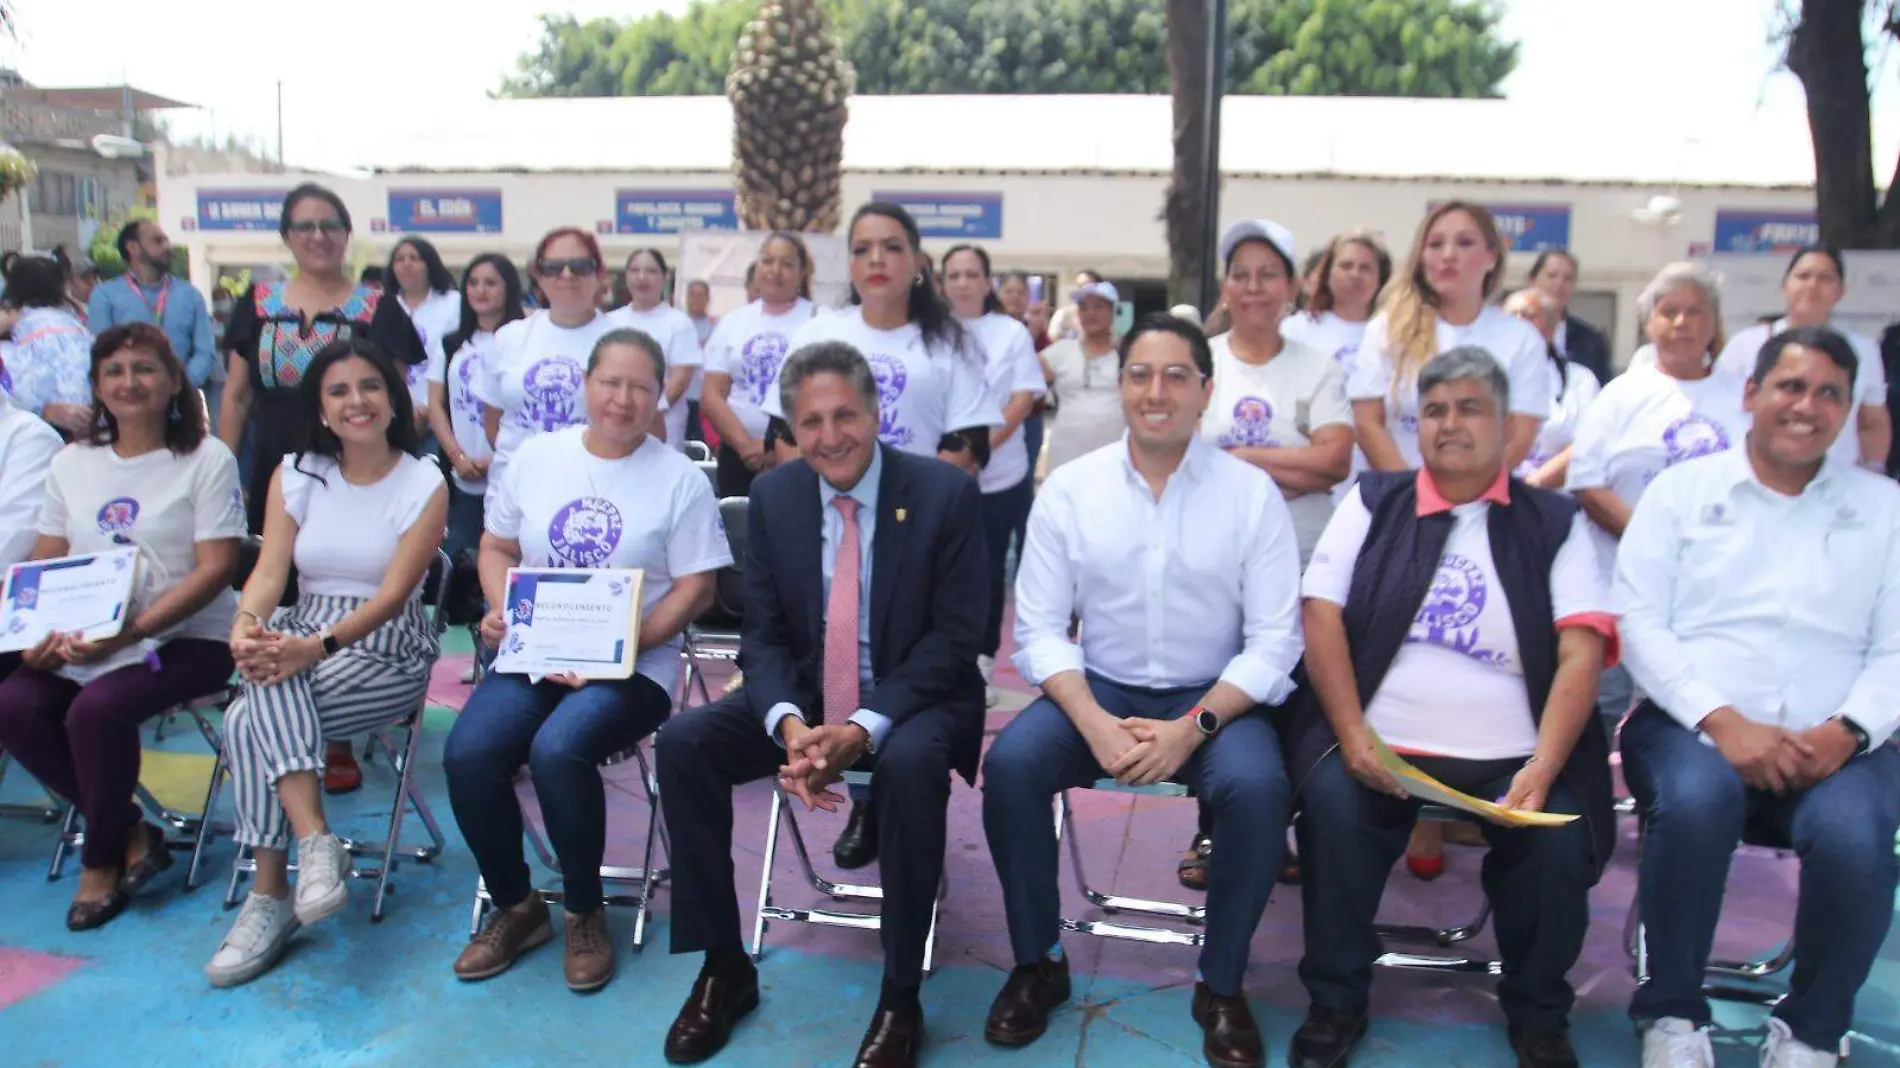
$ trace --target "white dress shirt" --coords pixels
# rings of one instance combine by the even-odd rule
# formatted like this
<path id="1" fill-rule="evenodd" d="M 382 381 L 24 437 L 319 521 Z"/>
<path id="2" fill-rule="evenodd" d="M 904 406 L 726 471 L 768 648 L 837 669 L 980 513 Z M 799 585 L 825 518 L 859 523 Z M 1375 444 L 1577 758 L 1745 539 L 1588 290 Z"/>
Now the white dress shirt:
<path id="1" fill-rule="evenodd" d="M 1065 671 L 1087 671 L 1124 685 L 1164 690 L 1229 682 L 1258 703 L 1281 704 L 1294 688 L 1290 673 L 1303 652 L 1299 618 L 1299 554 L 1291 517 L 1280 492 L 1264 471 L 1215 449 L 1196 436 L 1158 501 L 1133 465 L 1127 438 L 1076 459 L 1048 476 L 1033 505 L 1017 578 L 1014 664 L 1032 686 Z M 1082 620 L 1080 645 L 1068 639 L 1072 614 Z"/>
<path id="2" fill-rule="evenodd" d="M 10 565 L 27 560 L 38 538 L 37 523 L 45 497 L 45 487 L 52 460 L 63 444 L 57 432 L 39 417 L 16 407 L 0 397 L 0 576 Z"/>
<path id="3" fill-rule="evenodd" d="M 839 496 L 848 496 L 857 502 L 860 562 L 858 633 L 858 659 L 861 694 L 874 684 L 870 632 L 873 551 L 883 447 L 879 447 L 858 483 L 848 491 L 841 491 L 820 477 L 821 537 L 822 597 L 828 606 L 836 559 L 845 528 L 843 514 L 833 503 Z M 861 707 L 847 720 L 863 727 L 870 736 L 872 752 L 879 750 L 892 725 L 888 716 Z M 765 718 L 765 730 L 776 739 L 779 722 L 788 715 L 800 715 L 800 710 L 791 702 L 780 702 L 769 708 Z"/>
<path id="4" fill-rule="evenodd" d="M 1711 713 L 1727 705 L 1752 721 L 1803 731 L 1841 714 L 1865 730 L 1876 747 L 1892 737 L 1900 712 L 1892 697 L 1900 688 L 1900 485 L 1831 458 L 1798 497 L 1786 497 L 1761 485 L 1744 447 L 1676 466 L 1658 475 L 1639 503 L 1620 543 L 1612 595 L 1628 667 L 1639 686 L 1673 717 L 1692 731 Z"/>

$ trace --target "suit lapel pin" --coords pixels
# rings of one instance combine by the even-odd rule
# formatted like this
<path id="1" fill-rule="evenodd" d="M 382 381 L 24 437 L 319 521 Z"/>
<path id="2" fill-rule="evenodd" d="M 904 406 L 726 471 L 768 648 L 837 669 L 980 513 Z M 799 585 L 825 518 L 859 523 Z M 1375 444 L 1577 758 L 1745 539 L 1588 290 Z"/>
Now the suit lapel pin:
<path id="1" fill-rule="evenodd" d="M 905 522 L 907 517 L 907 510 L 903 508 L 897 508 L 895 511 L 895 518 L 896 522 L 901 523 Z"/>

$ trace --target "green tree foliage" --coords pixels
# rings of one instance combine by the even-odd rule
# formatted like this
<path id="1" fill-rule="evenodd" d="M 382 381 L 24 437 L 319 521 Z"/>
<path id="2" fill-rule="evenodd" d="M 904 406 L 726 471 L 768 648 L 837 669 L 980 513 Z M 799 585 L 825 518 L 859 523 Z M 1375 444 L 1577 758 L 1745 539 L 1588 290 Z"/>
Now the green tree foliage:
<path id="1" fill-rule="evenodd" d="M 828 0 L 826 6 L 857 75 L 858 92 L 869 94 L 976 93 L 1164 93 L 1170 89 L 1164 54 L 1166 0 Z M 1234 0 L 1230 5 L 1229 92 L 1312 95 L 1493 96 L 1517 62 L 1517 46 L 1497 38 L 1499 13 L 1484 0 Z M 733 43 L 761 0 L 699 0 L 680 16 L 660 14 L 632 21 L 543 16 L 543 37 L 499 90 L 509 96 L 709 95 L 721 92 Z"/>

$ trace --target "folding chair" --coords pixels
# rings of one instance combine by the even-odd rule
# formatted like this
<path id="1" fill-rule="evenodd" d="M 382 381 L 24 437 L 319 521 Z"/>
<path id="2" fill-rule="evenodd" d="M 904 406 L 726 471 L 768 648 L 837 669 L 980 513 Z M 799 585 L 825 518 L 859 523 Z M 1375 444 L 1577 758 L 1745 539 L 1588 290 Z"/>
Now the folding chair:
<path id="1" fill-rule="evenodd" d="M 1153 900 L 1115 895 L 1095 890 L 1087 880 L 1078 834 L 1076 834 L 1067 790 L 1059 792 L 1054 799 L 1056 837 L 1068 839 L 1071 865 L 1078 893 L 1092 906 L 1111 917 L 1127 912 L 1160 918 L 1199 928 L 1205 923 L 1206 906 L 1167 900 Z M 1202 930 L 1184 931 L 1171 928 L 1099 919 L 1076 919 L 1064 917 L 1058 922 L 1061 930 L 1107 938 L 1198 947 L 1204 944 L 1206 934 Z M 1166 781 L 1146 786 L 1125 786 L 1110 778 L 1102 778 L 1086 789 L 1131 795 L 1187 799 L 1196 795 L 1185 783 Z"/>
<path id="2" fill-rule="evenodd" d="M 717 497 L 719 489 L 717 462 L 710 458 L 693 461 L 707 479 Z"/>
<path id="3" fill-rule="evenodd" d="M 836 901 L 882 902 L 884 896 L 882 886 L 833 882 L 816 874 L 793 808 L 782 789 L 775 784 L 771 802 L 751 952 L 754 962 L 763 958 L 765 936 L 772 920 L 878 931 L 881 927 L 880 912 L 848 912 L 825 909 L 789 909 L 773 904 L 772 883 L 781 824 L 787 828 L 806 883 L 814 890 Z M 923 974 L 928 977 L 933 971 L 934 947 L 941 901 L 945 892 L 945 884 L 940 884 L 937 899 L 933 903 L 923 958 Z M 842 781 L 846 786 L 870 786 L 874 772 L 854 770 L 845 772 Z"/>
<path id="4" fill-rule="evenodd" d="M 1444 927 L 1424 925 L 1378 924 L 1374 929 L 1387 942 L 1404 942 L 1431 945 L 1449 949 L 1482 933 L 1490 918 L 1491 906 L 1488 898 L 1484 898 L 1475 916 L 1465 923 Z M 1501 975 L 1503 967 L 1501 960 L 1471 957 L 1456 953 L 1444 954 L 1410 953 L 1389 950 L 1373 961 L 1377 966 L 1400 969 Z M 1422 807 L 1418 818 L 1450 822 L 1478 823 L 1478 817 L 1442 806 L 1428 804 Z"/>
<path id="5" fill-rule="evenodd" d="M 371 913 L 372 922 L 382 921 L 386 895 L 395 889 L 391 878 L 401 858 L 427 863 L 440 854 L 447 842 L 424 796 L 413 785 L 413 769 L 421 741 L 427 700 L 426 691 L 414 710 L 398 721 L 370 731 L 364 761 L 371 762 L 378 747 L 388 755 L 396 781 L 387 838 L 380 841 L 341 839 L 351 856 L 381 855 L 382 864 L 368 868 L 352 868 L 352 878 L 375 880 L 377 885 Z M 445 593 L 451 565 L 447 555 L 438 549 L 423 584 L 423 604 L 430 609 L 430 623 L 438 636 L 445 631 Z M 240 845 L 223 902 L 226 909 L 239 905 L 243 881 L 257 870 L 251 847 Z M 203 811 L 212 812 L 229 770 L 225 750 L 219 745 Z M 430 846 L 402 846 L 400 835 L 407 811 L 411 806 L 429 834 Z M 201 825 L 187 882 L 194 880 L 211 832 Z M 393 731 L 405 732 L 400 746 L 393 739 Z M 288 870 L 298 870 L 293 862 Z"/>
<path id="6" fill-rule="evenodd" d="M 714 603 L 708 611 L 687 627 L 683 637 L 681 682 L 676 704 L 681 708 L 687 707 L 693 687 L 697 684 L 702 702 L 711 704 L 712 698 L 706 679 L 707 662 L 736 663 L 740 647 L 740 631 L 744 594 L 744 562 L 746 550 L 746 526 L 749 501 L 744 497 L 728 497 L 719 502 L 721 519 L 727 533 L 734 564 L 717 572 Z"/>
<path id="7" fill-rule="evenodd" d="M 1705 995 L 1716 999 L 1771 1007 L 1786 996 L 1786 991 L 1758 985 L 1788 968 L 1794 958 L 1795 942 L 1791 931 L 1783 945 L 1771 955 L 1748 961 L 1711 960 L 1706 967 Z M 1625 947 L 1633 961 L 1636 980 L 1639 986 L 1649 980 L 1647 933 L 1640 914 L 1640 895 L 1632 899 L 1625 927 Z M 1752 819 L 1745 822 L 1741 839 L 1743 845 L 1774 850 L 1778 857 L 1792 857 L 1792 842 L 1768 825 Z M 1647 824 L 1639 815 L 1637 852 L 1639 868 Z"/>
<path id="8" fill-rule="evenodd" d="M 612 755 L 599 766 L 604 768 L 632 760 L 638 765 L 639 777 L 649 806 L 642 864 L 638 868 L 602 864 L 600 878 L 605 887 L 630 887 L 629 892 L 603 894 L 603 902 L 606 906 L 632 908 L 636 912 L 630 948 L 635 952 L 642 952 L 653 900 L 659 885 L 668 880 L 669 872 L 654 865 L 654 847 L 657 839 L 670 856 L 664 823 L 659 817 L 658 784 L 641 745 Z M 556 874 L 561 874 L 560 863 L 541 832 L 531 821 L 523 821 L 526 837 L 543 865 Z M 495 906 L 483 879 L 478 878 L 470 930 L 471 937 L 480 932 L 483 920 Z M 564 902 L 564 890 L 548 888 L 537 891 L 547 904 L 554 905 Z"/>
<path id="9" fill-rule="evenodd" d="M 16 802 L 0 803 L 0 818 L 13 818 L 33 820 L 50 823 L 59 821 L 62 816 L 61 809 L 56 800 L 50 797 L 45 804 L 22 803 Z M 10 757 L 4 751 L 0 751 L 0 781 L 4 780 L 6 770 L 10 763 Z"/>
<path id="10" fill-rule="evenodd" d="M 684 454 L 690 459 L 696 462 L 708 462 L 713 461 L 714 457 L 710 448 L 705 441 L 690 439 L 684 442 Z"/>

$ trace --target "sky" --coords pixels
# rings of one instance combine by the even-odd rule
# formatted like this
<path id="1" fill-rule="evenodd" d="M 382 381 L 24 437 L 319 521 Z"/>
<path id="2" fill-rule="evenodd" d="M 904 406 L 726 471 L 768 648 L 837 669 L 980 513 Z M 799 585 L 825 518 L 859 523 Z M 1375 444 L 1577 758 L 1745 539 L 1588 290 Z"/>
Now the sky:
<path id="1" fill-rule="evenodd" d="M 0 51 L 29 81 L 42 86 L 131 85 L 197 106 L 172 118 L 179 131 L 249 135 L 268 151 L 275 149 L 277 83 L 282 80 L 284 153 L 291 164 L 336 170 L 377 161 L 345 158 L 339 133 L 395 107 L 414 117 L 484 97 L 534 44 L 540 12 L 621 17 L 686 8 L 687 0 L 541 0 L 489 5 L 474 19 L 465 0 L 327 0 L 320 5 L 284 0 L 165 0 L 16 0 L 21 39 Z M 1668 122 L 1691 132 L 1696 121 L 1734 118 L 1760 109 L 1802 111 L 1804 94 L 1793 75 L 1776 71 L 1776 51 L 1767 41 L 1774 0 L 1506 0 L 1503 34 L 1521 43 L 1520 66 L 1504 86 L 1508 97 L 1548 107 L 1558 122 Z M 1900 122 L 1900 55 L 1883 56 L 1875 98 L 1877 127 Z"/>

